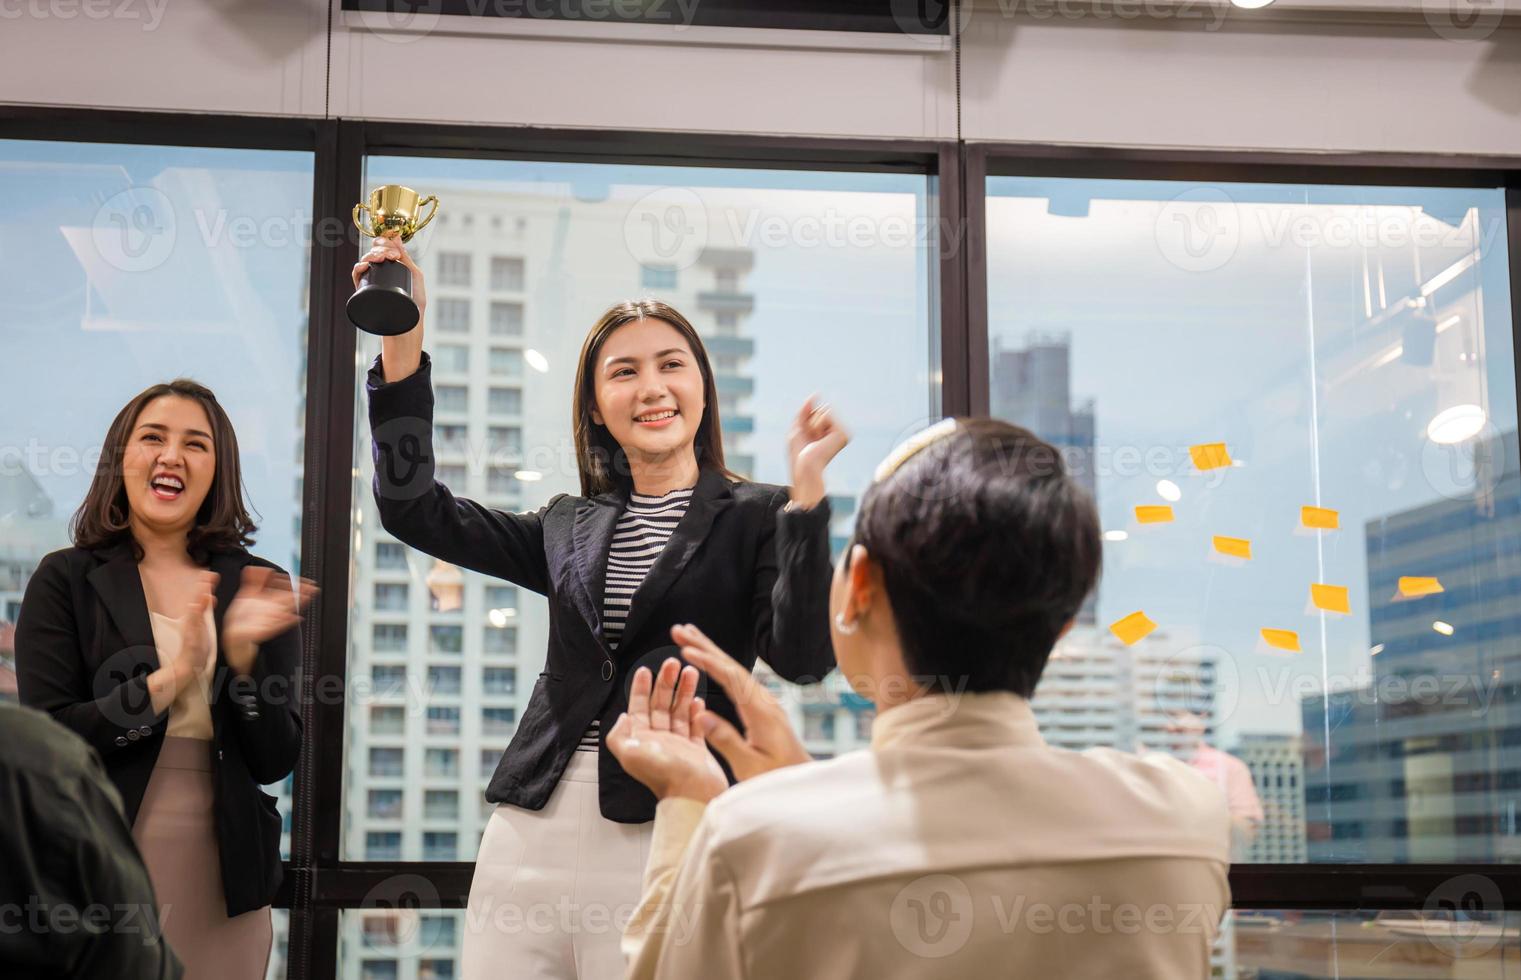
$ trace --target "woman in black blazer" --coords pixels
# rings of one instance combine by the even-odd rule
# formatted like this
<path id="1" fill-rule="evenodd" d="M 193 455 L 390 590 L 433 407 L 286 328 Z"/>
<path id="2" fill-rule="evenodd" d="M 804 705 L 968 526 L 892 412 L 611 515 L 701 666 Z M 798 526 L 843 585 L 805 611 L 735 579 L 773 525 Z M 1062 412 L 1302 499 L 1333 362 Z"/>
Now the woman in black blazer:
<path id="1" fill-rule="evenodd" d="M 28 583 L 14 639 L 20 701 L 43 710 L 81 736 L 102 756 L 152 880 L 166 937 L 192 978 L 264 977 L 272 936 L 269 905 L 280 882 L 281 815 L 260 786 L 281 780 L 293 769 L 302 739 L 299 706 L 293 687 L 299 659 L 299 609 L 313 592 L 309 583 L 293 598 L 285 572 L 245 551 L 256 529 L 243 504 L 237 442 L 231 423 L 211 392 L 195 382 L 180 380 L 147 388 L 120 411 L 107 434 L 92 485 L 70 528 L 76 546 L 45 556 Z"/>
<path id="2" fill-rule="evenodd" d="M 620 934 L 637 899 L 657 801 L 607 750 L 602 735 L 625 708 L 634 669 L 675 654 L 669 633 L 676 624 L 694 623 L 748 667 L 759 657 L 794 683 L 818 683 L 834 665 L 827 619 L 830 559 L 823 469 L 849 439 L 827 410 L 805 404 L 790 437 L 792 489 L 741 480 L 724 467 L 714 376 L 700 337 L 680 313 L 660 302 L 643 301 L 612 306 L 588 332 L 578 366 L 573 413 L 581 496 L 560 494 L 535 513 L 504 513 L 455 496 L 433 478 L 431 364 L 422 350 L 422 323 L 402 336 L 387 337 L 367 382 L 376 474 L 374 490 L 383 527 L 405 543 L 449 562 L 515 583 L 548 597 L 549 633 L 545 668 L 485 794 L 497 806 L 481 840 L 466 920 L 463 977 L 611 978 L 623 974 Z M 401 261 L 411 270 L 414 298 L 425 308 L 422 274 L 395 239 L 380 239 L 353 271 L 356 285 L 370 262 Z M 689 667 L 682 683 L 706 696 L 709 707 L 738 725 L 738 713 L 723 693 Z M 547 909 L 548 928 L 536 928 L 535 915 Z"/>

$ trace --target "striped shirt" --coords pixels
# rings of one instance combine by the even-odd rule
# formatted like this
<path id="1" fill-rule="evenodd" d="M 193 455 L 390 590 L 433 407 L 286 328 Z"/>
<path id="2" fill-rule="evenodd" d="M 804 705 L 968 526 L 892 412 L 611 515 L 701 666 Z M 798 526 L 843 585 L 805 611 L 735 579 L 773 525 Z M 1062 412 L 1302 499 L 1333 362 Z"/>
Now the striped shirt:
<path id="1" fill-rule="evenodd" d="M 659 497 L 632 493 L 626 508 L 616 524 L 609 551 L 603 601 L 603 632 L 611 649 L 616 650 L 627 619 L 633 596 L 669 540 L 690 504 L 693 488 L 672 491 Z M 593 720 L 577 749 L 584 751 L 597 751 L 600 721 Z"/>

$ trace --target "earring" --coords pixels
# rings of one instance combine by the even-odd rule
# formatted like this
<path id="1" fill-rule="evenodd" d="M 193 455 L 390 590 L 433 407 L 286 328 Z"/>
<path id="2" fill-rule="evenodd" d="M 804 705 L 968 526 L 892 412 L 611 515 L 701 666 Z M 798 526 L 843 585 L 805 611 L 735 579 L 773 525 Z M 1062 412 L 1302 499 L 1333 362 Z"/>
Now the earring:
<path id="1" fill-rule="evenodd" d="M 843 611 L 836 613 L 834 619 L 835 626 L 841 634 L 850 635 L 856 633 L 859 628 L 859 622 L 846 625 L 843 616 Z"/>

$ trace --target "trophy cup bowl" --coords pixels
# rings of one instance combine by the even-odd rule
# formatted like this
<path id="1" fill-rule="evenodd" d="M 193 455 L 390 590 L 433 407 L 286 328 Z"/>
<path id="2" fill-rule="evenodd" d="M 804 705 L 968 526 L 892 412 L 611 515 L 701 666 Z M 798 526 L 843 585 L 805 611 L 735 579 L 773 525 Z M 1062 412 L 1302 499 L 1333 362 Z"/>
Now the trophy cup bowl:
<path id="1" fill-rule="evenodd" d="M 347 315 L 354 326 L 371 334 L 391 336 L 408 332 L 419 322 L 420 311 L 411 294 L 410 270 L 401 261 L 389 260 L 371 265 L 361 278 L 359 287 L 346 304 Z M 356 228 L 369 238 L 398 238 L 405 244 L 439 212 L 437 196 L 420 197 L 417 191 L 401 185 L 384 185 L 372 191 L 367 202 L 354 205 L 352 216 Z M 423 217 L 422 210 L 431 202 L 433 208 Z M 361 214 L 368 215 L 369 226 L 362 221 Z"/>

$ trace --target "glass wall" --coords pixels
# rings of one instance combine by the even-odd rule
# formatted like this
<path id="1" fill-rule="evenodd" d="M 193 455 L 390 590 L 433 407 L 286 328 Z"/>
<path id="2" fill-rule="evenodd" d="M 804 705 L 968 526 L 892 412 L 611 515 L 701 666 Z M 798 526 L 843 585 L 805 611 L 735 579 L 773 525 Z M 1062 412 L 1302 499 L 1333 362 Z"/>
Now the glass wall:
<path id="1" fill-rule="evenodd" d="M 1503 190 L 993 178 L 987 186 L 991 411 L 1057 444 L 1097 501 L 1105 531 L 1104 580 L 1080 624 L 1059 647 L 1036 694 L 1037 715 L 1051 744 L 1166 751 L 1186 759 L 1225 788 L 1235 819 L 1240 862 L 1508 862 L 1521 855 L 1517 823 L 1521 690 L 1521 494 Z"/>
<path id="2" fill-rule="evenodd" d="M 786 484 L 785 432 L 802 401 L 814 391 L 835 406 L 855 438 L 829 471 L 837 542 L 848 536 L 856 492 L 894 442 L 939 412 L 929 315 L 926 177 L 391 158 L 370 158 L 364 186 L 397 181 L 441 197 L 441 215 L 410 245 L 427 277 L 426 347 L 433 360 L 438 478 L 456 493 L 508 511 L 536 509 L 557 493 L 580 493 L 569 417 L 572 385 L 581 341 L 602 311 L 619 300 L 652 296 L 677 307 L 703 335 L 715 373 L 727 463 L 749 479 Z M 352 860 L 473 860 L 488 812 L 482 791 L 511 737 L 546 655 L 547 611 L 543 598 L 407 549 L 381 530 L 370 489 L 373 472 L 362 390 L 357 434 L 344 856 Z M 345 976 L 387 975 L 383 950 L 345 926 Z M 842 686 L 835 677 L 808 696 L 839 705 Z M 376 338 L 361 336 L 360 370 L 367 369 L 380 349 Z"/>
<path id="3" fill-rule="evenodd" d="M 13 627 L 27 582 L 42 556 L 69 545 L 68 522 L 89 485 L 107 428 L 121 407 L 151 383 L 190 377 L 213 389 L 237 430 L 246 495 L 259 527 L 254 553 L 299 573 L 312 155 L 304 152 L 0 140 L 0 171 L 7 194 L 2 254 L 9 308 L 5 326 L 8 370 L 0 399 L 0 698 L 15 699 Z M 283 852 L 289 855 L 290 779 L 273 788 L 287 821 Z"/>

